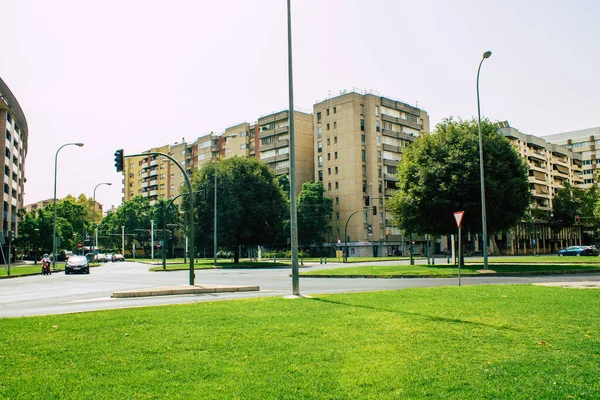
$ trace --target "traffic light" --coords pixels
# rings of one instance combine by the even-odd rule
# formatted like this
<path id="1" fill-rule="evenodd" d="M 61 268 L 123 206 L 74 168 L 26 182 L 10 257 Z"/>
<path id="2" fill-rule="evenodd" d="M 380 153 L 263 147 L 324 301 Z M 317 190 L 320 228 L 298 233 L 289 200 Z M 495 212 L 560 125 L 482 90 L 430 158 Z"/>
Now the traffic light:
<path id="1" fill-rule="evenodd" d="M 118 149 L 120 150 L 115 151 L 114 156 L 115 154 L 115 164 L 116 170 L 117 172 L 121 172 L 123 171 L 124 161 L 123 153 L 123 149 Z"/>
<path id="2" fill-rule="evenodd" d="M 367 228 L 368 233 L 369 235 L 372 234 L 372 227 L 370 224 Z"/>
<path id="3" fill-rule="evenodd" d="M 581 216 L 577 215 L 575 217 L 575 223 L 578 224 L 580 223 L 580 217 Z"/>
<path id="4" fill-rule="evenodd" d="M 369 195 L 365 195 L 367 196 L 364 196 L 364 206 L 367 207 L 370 205 L 370 199 Z"/>
<path id="5" fill-rule="evenodd" d="M 373 215 L 376 216 L 377 214 L 377 206 L 373 206 Z"/>

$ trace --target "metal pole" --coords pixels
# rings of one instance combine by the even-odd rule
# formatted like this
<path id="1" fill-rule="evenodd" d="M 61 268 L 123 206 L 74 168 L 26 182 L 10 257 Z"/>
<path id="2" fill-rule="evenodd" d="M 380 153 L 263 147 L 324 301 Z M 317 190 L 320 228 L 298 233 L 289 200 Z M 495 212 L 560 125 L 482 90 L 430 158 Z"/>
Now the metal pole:
<path id="1" fill-rule="evenodd" d="M 68 143 L 58 147 L 60 148 L 56 151 L 54 163 L 54 186 L 53 203 L 53 207 L 54 211 L 53 212 L 53 256 L 52 269 L 56 269 L 56 245 L 57 247 L 56 238 L 56 220 L 57 216 L 56 209 L 56 197 L 57 175 L 57 160 L 58 154 L 61 149 L 66 146 L 73 145 L 78 145 L 76 146 L 81 147 L 85 144 L 81 143 Z"/>
<path id="2" fill-rule="evenodd" d="M 213 233 L 214 237 L 213 244 L 213 255 L 214 261 L 213 263 L 216 267 L 217 263 L 217 250 L 218 246 L 217 241 L 217 165 L 215 161 L 214 180 L 214 213 L 213 220 L 214 218 L 213 225 Z M 217 144 L 217 150 L 220 143 L 220 138 Z"/>
<path id="3" fill-rule="evenodd" d="M 96 189 L 100 186 L 102 185 L 106 185 L 110 186 L 113 184 L 109 182 L 104 182 L 106 183 L 101 183 L 95 186 L 94 190 L 93 191 L 93 213 L 92 218 L 93 216 L 93 226 L 95 230 L 95 243 L 96 251 L 98 248 L 98 231 L 96 226 L 95 225 L 95 207 L 96 203 L 95 198 Z"/>
<path id="4" fill-rule="evenodd" d="M 461 274 L 462 254 L 462 240 L 461 229 L 459 226 L 458 231 L 458 285 L 461 286 Z"/>
<path id="5" fill-rule="evenodd" d="M 9 230 L 8 235 L 8 252 L 7 271 L 7 275 L 10 276 L 10 272 L 11 254 L 11 245 L 13 236 L 13 232 Z"/>
<path id="6" fill-rule="evenodd" d="M 122 234 L 121 232 L 122 240 L 122 246 L 121 250 L 123 251 L 121 253 L 124 257 L 125 253 L 124 250 L 125 246 L 124 241 L 124 230 L 125 226 L 121 226 Z"/>
<path id="7" fill-rule="evenodd" d="M 488 51 L 483 54 L 483 57 L 479 65 L 477 75 L 477 98 L 478 120 L 479 147 L 480 169 L 481 202 L 482 210 L 482 232 L 483 246 L 484 270 L 488 270 L 487 234 L 487 222 L 486 217 L 485 194 L 484 164 L 483 153 L 483 143 L 481 129 L 480 97 L 479 96 L 479 79 L 481 66 L 484 60 L 491 56 L 491 52 Z"/>
<path id="8" fill-rule="evenodd" d="M 165 246 L 167 238 L 166 229 L 166 225 L 167 205 L 163 203 L 164 208 L 163 209 L 163 240 L 161 249 L 162 251 L 162 262 L 163 270 L 166 270 L 166 251 Z"/>
<path id="9" fill-rule="evenodd" d="M 300 295 L 299 280 L 298 257 L 298 243 L 297 220 L 297 210 L 295 164 L 295 146 L 294 117 L 293 84 L 292 53 L 291 7 L 290 0 L 287 0 L 288 38 L 288 73 L 289 95 L 289 108 L 288 117 L 289 121 L 290 151 L 290 214 L 292 267 L 292 294 L 297 296 Z"/>
<path id="10" fill-rule="evenodd" d="M 154 257 L 154 222 L 155 221 L 151 220 L 151 258 L 153 261 Z"/>

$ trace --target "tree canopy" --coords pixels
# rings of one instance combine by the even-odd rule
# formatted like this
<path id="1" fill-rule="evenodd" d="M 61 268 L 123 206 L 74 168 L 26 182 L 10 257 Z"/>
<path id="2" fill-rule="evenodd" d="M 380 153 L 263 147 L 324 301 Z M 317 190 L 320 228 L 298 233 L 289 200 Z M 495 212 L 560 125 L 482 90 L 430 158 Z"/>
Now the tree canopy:
<path id="1" fill-rule="evenodd" d="M 197 215 L 197 222 L 195 235 L 199 244 L 209 247 L 213 242 L 215 192 L 214 185 L 215 173 L 217 178 L 217 200 L 218 244 L 233 251 L 235 255 L 235 262 L 239 262 L 239 245 L 250 246 L 271 244 L 279 237 L 282 230 L 282 222 L 286 214 L 286 199 L 273 173 L 267 165 L 256 159 L 251 158 L 233 157 L 217 163 L 206 164 L 192 177 Z"/>
<path id="2" fill-rule="evenodd" d="M 415 140 L 411 146 L 404 149 L 403 158 L 398 166 L 397 179 L 398 190 L 388 204 L 399 227 L 409 233 L 444 235 L 456 232 L 456 224 L 452 213 L 456 211 L 465 211 L 462 225 L 468 232 L 481 232 L 481 204 L 478 131 L 477 120 L 458 121 L 448 118 L 439 123 L 432 134 L 426 134 Z M 481 121 L 484 160 L 487 226 L 489 233 L 507 230 L 522 218 L 530 203 L 526 163 L 499 132 L 497 126 L 486 119 Z"/>
<path id="3" fill-rule="evenodd" d="M 333 210 L 333 199 L 324 196 L 325 190 L 321 182 L 307 182 L 302 185 L 302 190 L 298 197 L 297 208 L 298 236 L 299 244 L 303 246 L 320 245 L 326 241 L 326 235 L 330 228 L 330 216 Z"/>

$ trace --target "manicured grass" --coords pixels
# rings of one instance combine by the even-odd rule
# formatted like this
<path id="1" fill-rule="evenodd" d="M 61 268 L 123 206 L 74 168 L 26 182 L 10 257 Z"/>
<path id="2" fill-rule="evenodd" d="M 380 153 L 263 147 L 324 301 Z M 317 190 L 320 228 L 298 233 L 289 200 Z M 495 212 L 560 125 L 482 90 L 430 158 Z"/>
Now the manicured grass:
<path id="1" fill-rule="evenodd" d="M 326 276 L 353 277 L 358 276 L 383 277 L 421 276 L 444 277 L 458 276 L 457 266 L 449 264 L 429 265 L 415 264 L 417 265 L 396 265 L 392 266 L 378 265 L 353 267 L 329 269 L 305 271 L 299 274 L 303 276 Z M 600 263 L 596 264 L 499 264 L 491 264 L 488 268 L 499 273 L 524 273 L 557 272 L 588 271 L 600 270 Z M 461 268 L 461 274 L 465 275 L 469 274 L 480 275 L 483 268 L 483 264 L 468 264 Z"/>
<path id="2" fill-rule="evenodd" d="M 600 291 L 526 286 L 484 286 L 479 287 L 412 289 L 399 291 L 317 296 L 311 299 L 270 298 L 108 311 L 90 313 L 0 320 L 0 367 L 3 371 L 0 387 L 0 398 L 21 399 L 187 399 L 409 399 L 432 398 L 474 399 L 600 399 L 600 318 L 597 311 L 600 306 Z"/>
<path id="3" fill-rule="evenodd" d="M 499 263 L 511 263 L 515 264 L 532 263 L 565 263 L 574 264 L 585 263 L 600 264 L 600 257 L 588 256 L 583 256 L 579 257 L 575 256 L 560 257 L 556 255 L 544 255 L 540 256 L 521 256 L 497 258 L 498 257 L 488 257 L 488 263 L 498 264 Z M 483 257 L 473 257 L 471 258 L 466 258 L 465 263 L 476 263 L 483 264 Z"/>
<path id="4" fill-rule="evenodd" d="M 39 265 L 11 265 L 10 270 L 10 275 L 12 276 L 36 274 L 41 274 L 41 264 Z M 8 276 L 7 273 L 7 268 L 3 265 L 0 269 L 0 277 L 4 277 Z M 64 266 L 64 263 L 59 266 L 62 267 Z"/>
<path id="5" fill-rule="evenodd" d="M 216 268 L 211 261 L 210 263 L 203 262 L 194 264 L 194 269 L 213 269 L 218 268 L 222 269 L 251 268 L 276 268 L 289 267 L 290 264 L 269 262 L 245 262 L 243 261 L 237 264 L 229 261 L 224 261 L 218 260 Z M 189 269 L 189 264 L 182 264 L 166 264 L 166 270 L 185 270 Z M 150 267 L 150 271 L 162 271 L 163 269 L 162 265 Z"/>

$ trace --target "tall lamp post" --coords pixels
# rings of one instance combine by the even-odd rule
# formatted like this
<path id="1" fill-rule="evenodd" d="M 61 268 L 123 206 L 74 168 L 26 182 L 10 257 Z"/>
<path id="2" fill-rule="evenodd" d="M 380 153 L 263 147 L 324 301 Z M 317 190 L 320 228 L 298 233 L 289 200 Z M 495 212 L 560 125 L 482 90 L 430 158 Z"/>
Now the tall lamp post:
<path id="1" fill-rule="evenodd" d="M 57 180 L 57 159 L 59 151 L 63 148 L 67 146 L 74 145 L 81 147 L 85 144 L 82 143 L 68 143 L 59 147 L 55 154 L 54 167 L 54 182 L 53 205 L 54 210 L 53 221 L 53 261 L 52 268 L 56 269 L 56 250 L 57 245 L 56 240 L 56 219 L 57 215 L 56 210 L 56 190 L 57 184 L 56 186 Z"/>
<path id="2" fill-rule="evenodd" d="M 109 182 L 103 182 L 105 183 L 100 183 L 96 185 L 93 191 L 93 224 L 95 231 L 95 250 L 99 249 L 98 248 L 98 231 L 96 226 L 95 225 L 95 204 L 96 206 L 95 196 L 96 190 L 99 186 L 104 185 L 110 186 L 113 184 Z"/>
<path id="3" fill-rule="evenodd" d="M 480 169 L 481 200 L 482 218 L 482 232 L 483 246 L 484 270 L 488 270 L 487 232 L 486 208 L 485 203 L 485 186 L 484 171 L 483 148 L 483 143 L 481 129 L 480 97 L 479 96 L 479 81 L 480 71 L 483 61 L 491 56 L 491 51 L 486 51 L 483 55 L 478 68 L 477 77 L 477 98 L 478 120 L 479 147 Z"/>
<path id="4" fill-rule="evenodd" d="M 217 232 L 218 225 L 217 220 L 217 173 L 217 167 L 215 162 L 214 181 L 214 210 L 213 223 L 214 221 L 213 228 L 213 258 L 214 258 L 213 262 L 216 267 L 217 264 L 217 253 L 218 249 Z M 228 138 L 233 138 L 237 136 L 235 133 L 230 135 L 222 135 L 218 140 L 216 146 L 218 152 L 222 140 Z M 219 158 L 217 154 L 217 162 Z"/>

